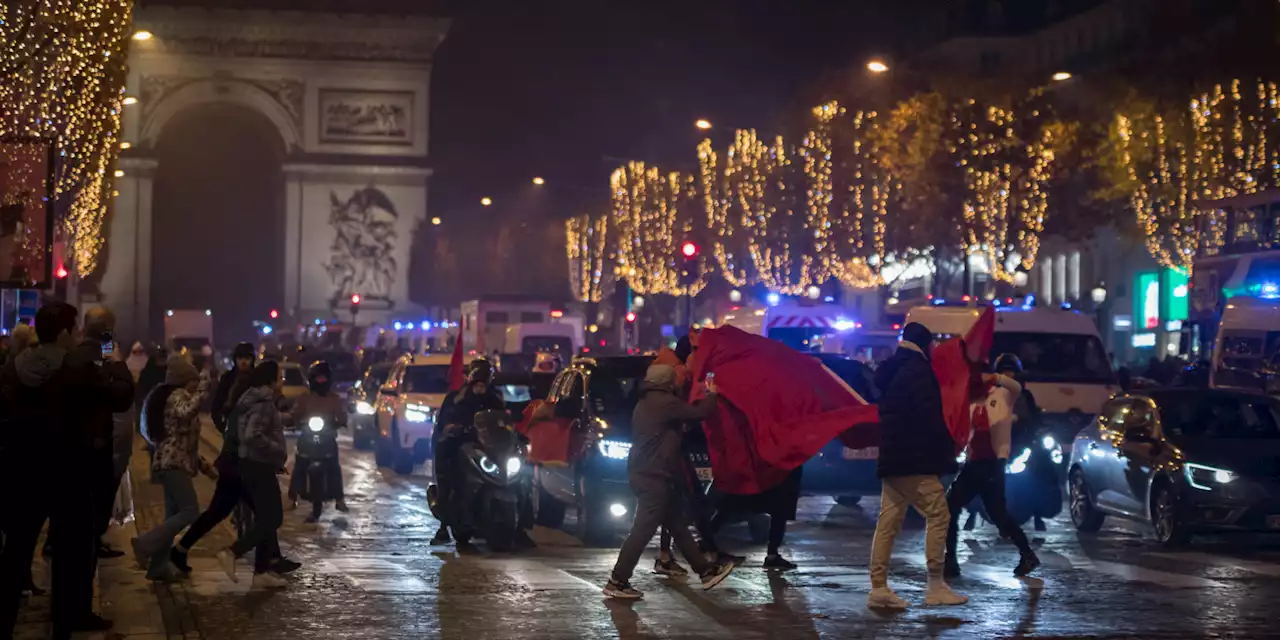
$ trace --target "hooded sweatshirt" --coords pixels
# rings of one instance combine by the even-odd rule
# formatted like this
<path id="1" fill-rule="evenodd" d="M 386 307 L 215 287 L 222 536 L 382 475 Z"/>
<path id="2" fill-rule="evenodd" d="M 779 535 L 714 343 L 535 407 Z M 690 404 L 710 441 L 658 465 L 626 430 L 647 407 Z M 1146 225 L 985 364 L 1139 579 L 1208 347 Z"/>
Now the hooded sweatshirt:
<path id="1" fill-rule="evenodd" d="M 628 460 L 629 477 L 633 483 L 646 480 L 669 481 L 683 478 L 682 445 L 684 425 L 691 421 L 700 421 L 711 417 L 716 408 L 717 396 L 710 393 L 693 406 L 676 396 L 676 373 L 673 367 L 665 365 L 651 366 L 641 387 L 641 397 L 632 415 L 632 445 Z"/>
<path id="2" fill-rule="evenodd" d="M 6 420 L 2 445 L 15 451 L 39 453 L 52 451 L 55 445 L 66 442 L 66 438 L 70 436 L 65 392 L 69 384 L 69 376 L 64 365 L 67 354 L 66 350 L 54 344 L 44 344 L 21 352 L 7 363 L 0 377 L 0 393 L 3 393 Z"/>

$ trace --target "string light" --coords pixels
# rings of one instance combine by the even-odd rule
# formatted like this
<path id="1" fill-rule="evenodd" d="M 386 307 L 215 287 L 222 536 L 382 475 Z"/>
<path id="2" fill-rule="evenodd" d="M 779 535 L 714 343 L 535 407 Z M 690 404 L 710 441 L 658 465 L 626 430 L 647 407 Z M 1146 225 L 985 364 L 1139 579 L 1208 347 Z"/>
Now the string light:
<path id="1" fill-rule="evenodd" d="M 603 216 L 580 215 L 569 219 L 566 223 L 567 243 L 571 285 L 575 296 L 581 302 L 600 302 L 603 298 L 605 269 L 605 258 L 608 239 L 608 229 L 609 217 Z"/>
<path id="2" fill-rule="evenodd" d="M 5 81 L 0 84 L 0 135 L 54 139 L 58 162 L 51 196 L 63 211 L 61 225 L 75 269 L 82 277 L 94 271 L 103 241 L 101 231 L 119 147 L 120 113 L 124 96 L 126 46 L 129 39 L 133 2 L 129 0 L 37 0 L 25 3 L 7 3 L 0 8 L 0 62 L 5 68 Z"/>

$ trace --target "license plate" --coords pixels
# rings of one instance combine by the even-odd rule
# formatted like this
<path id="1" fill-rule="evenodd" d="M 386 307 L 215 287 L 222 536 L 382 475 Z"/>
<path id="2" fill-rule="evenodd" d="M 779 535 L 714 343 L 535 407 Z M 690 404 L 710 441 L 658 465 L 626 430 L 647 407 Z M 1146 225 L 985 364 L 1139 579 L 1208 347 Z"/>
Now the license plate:
<path id="1" fill-rule="evenodd" d="M 709 482 L 713 481 L 713 477 L 712 468 L 708 467 L 700 467 L 696 469 L 699 480 L 703 482 Z"/>
<path id="2" fill-rule="evenodd" d="M 872 447 L 860 449 L 851 449 L 846 447 L 843 451 L 843 457 L 847 460 L 874 460 L 878 459 L 879 450 L 878 447 Z"/>
<path id="3" fill-rule="evenodd" d="M 1272 515 L 1267 517 L 1267 525 L 1269 529 L 1280 529 L 1280 515 Z"/>

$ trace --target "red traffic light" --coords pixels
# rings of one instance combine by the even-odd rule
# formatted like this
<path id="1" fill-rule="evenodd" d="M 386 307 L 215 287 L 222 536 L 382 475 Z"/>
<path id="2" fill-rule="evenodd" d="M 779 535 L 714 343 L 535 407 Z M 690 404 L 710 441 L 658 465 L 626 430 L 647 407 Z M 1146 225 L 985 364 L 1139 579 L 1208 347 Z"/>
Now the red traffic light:
<path id="1" fill-rule="evenodd" d="M 277 309 L 272 309 L 269 314 L 270 318 L 272 319 L 276 319 L 279 317 L 279 313 Z"/>
<path id="2" fill-rule="evenodd" d="M 693 258 L 698 255 L 699 249 L 695 242 L 687 241 L 682 245 L 681 252 L 687 258 Z"/>
<path id="3" fill-rule="evenodd" d="M 628 323 L 634 323 L 637 318 L 637 314 L 633 311 L 631 311 L 626 314 L 625 318 Z"/>
<path id="4" fill-rule="evenodd" d="M 355 305 L 359 305 L 362 300 L 362 296 L 357 293 L 353 293 L 350 298 L 351 304 Z"/>
<path id="5" fill-rule="evenodd" d="M 55 271 L 55 275 L 57 279 L 63 279 L 68 278 L 69 272 L 65 265 L 59 264 Z"/>

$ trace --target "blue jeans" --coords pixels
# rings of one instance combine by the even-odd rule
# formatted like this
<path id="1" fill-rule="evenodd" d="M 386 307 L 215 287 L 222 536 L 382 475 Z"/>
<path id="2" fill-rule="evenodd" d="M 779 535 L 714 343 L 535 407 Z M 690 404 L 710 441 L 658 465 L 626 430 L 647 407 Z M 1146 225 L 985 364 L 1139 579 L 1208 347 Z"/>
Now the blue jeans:
<path id="1" fill-rule="evenodd" d="M 152 472 L 153 482 L 161 484 L 164 492 L 166 520 L 139 537 L 138 542 L 139 548 L 150 556 L 149 577 L 161 577 L 167 568 L 174 539 L 185 529 L 196 521 L 200 513 L 197 497 L 192 477 L 183 471 L 166 470 Z"/>

